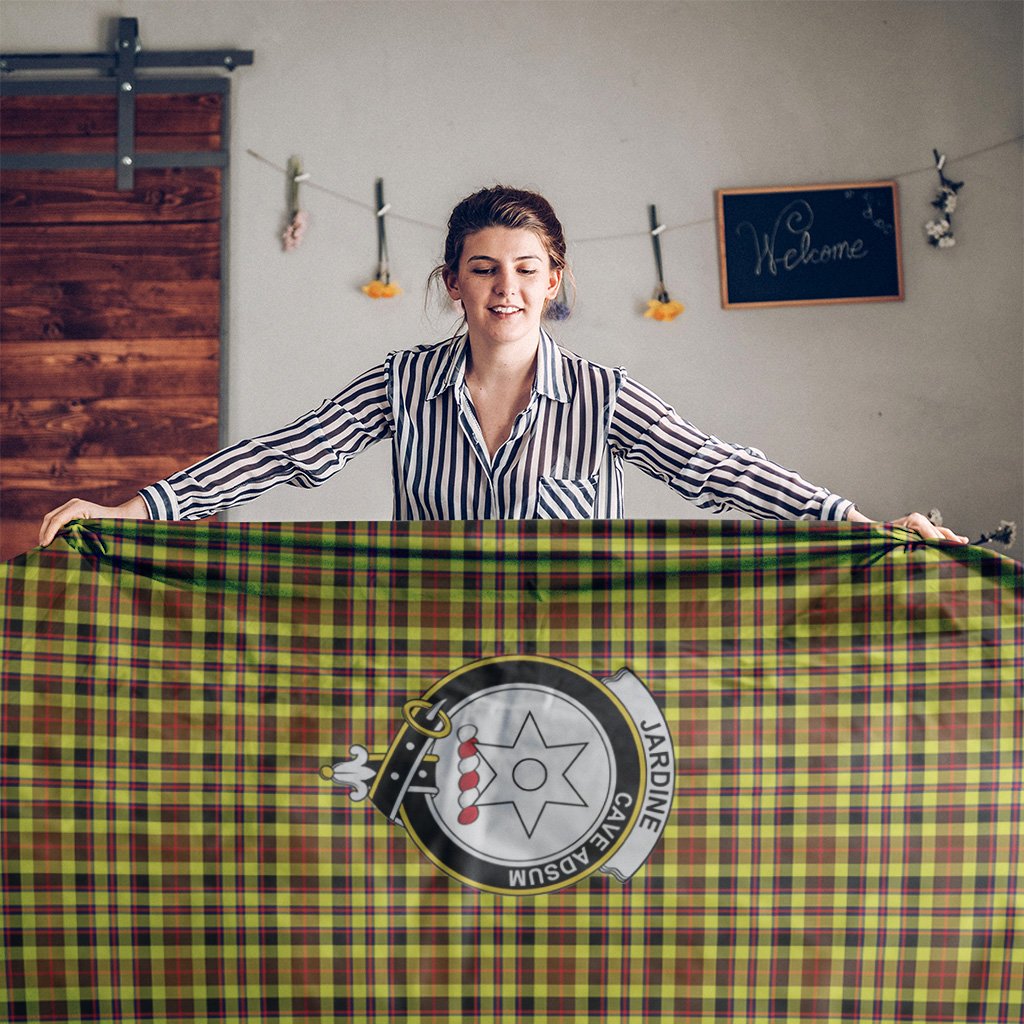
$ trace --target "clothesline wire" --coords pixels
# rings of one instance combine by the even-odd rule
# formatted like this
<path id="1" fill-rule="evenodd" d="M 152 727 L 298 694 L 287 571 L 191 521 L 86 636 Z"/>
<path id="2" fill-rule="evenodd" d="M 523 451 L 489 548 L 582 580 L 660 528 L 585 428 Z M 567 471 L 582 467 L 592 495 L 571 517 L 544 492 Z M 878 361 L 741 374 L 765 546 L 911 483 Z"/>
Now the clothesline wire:
<path id="1" fill-rule="evenodd" d="M 314 180 L 303 181 L 306 188 L 318 191 L 375 214 L 376 210 L 372 204 L 361 201 L 339 191 L 320 184 Z M 571 244 L 580 244 L 650 237 L 650 231 L 632 231 L 625 233 L 577 238 L 569 240 Z M 993 144 L 958 156 L 947 158 L 954 163 L 961 162 L 1023 140 L 1024 135 L 1017 135 Z M 443 233 L 444 228 L 435 224 L 389 211 L 388 216 L 393 220 Z M 715 217 L 704 217 L 664 227 L 664 233 L 676 231 L 715 222 Z M 896 180 L 935 170 L 935 163 L 925 165 L 890 176 Z M 277 164 L 250 148 L 245 151 L 255 159 L 283 174 L 287 173 L 287 169 Z"/>
<path id="2" fill-rule="evenodd" d="M 314 180 L 307 180 L 303 182 L 305 188 L 321 192 L 360 208 L 376 215 L 377 211 L 374 205 L 354 198 L 336 190 L 320 184 Z M 434 231 L 443 231 L 438 225 L 388 211 L 388 217 L 395 221 L 399 221 L 427 228 Z M 276 170 L 281 173 L 287 173 L 287 169 L 277 164 L 250 148 L 245 151 L 257 160 Z"/>

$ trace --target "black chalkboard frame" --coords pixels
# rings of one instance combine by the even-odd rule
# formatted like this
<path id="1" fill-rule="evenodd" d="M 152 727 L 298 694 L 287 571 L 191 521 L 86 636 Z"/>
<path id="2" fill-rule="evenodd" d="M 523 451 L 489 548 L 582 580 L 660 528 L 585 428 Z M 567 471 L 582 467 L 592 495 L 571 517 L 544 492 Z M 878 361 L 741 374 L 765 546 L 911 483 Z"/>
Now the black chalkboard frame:
<path id="1" fill-rule="evenodd" d="M 888 301 L 903 301 L 904 290 L 898 186 L 897 182 L 889 180 L 803 185 L 721 189 L 716 192 L 717 221 L 722 305 L 724 309 L 744 309 L 788 306 L 821 305 Z M 733 225 L 726 212 L 726 196 L 763 197 L 774 202 L 787 194 L 795 196 L 810 192 L 849 193 L 873 191 L 884 190 L 891 192 L 892 231 L 890 240 L 892 250 L 885 254 L 895 265 L 888 267 L 887 278 L 895 284 L 887 288 L 873 290 L 871 294 L 845 295 L 823 293 L 812 297 L 776 296 L 772 298 L 746 294 L 730 294 L 729 271 L 730 246 L 727 232 Z M 734 247 L 731 255 L 736 259 L 736 252 Z"/>

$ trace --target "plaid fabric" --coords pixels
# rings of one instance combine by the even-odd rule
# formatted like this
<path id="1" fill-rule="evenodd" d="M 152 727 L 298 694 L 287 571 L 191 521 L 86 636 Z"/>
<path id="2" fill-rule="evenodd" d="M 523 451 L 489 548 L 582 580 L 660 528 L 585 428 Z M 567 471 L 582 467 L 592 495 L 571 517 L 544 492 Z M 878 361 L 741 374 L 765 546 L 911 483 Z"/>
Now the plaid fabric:
<path id="1" fill-rule="evenodd" d="M 3 961 L 0 1015 L 11 1021 L 642 1021 L 1020 1021 L 1024 1012 L 1024 944 L 1019 923 L 1024 729 L 1021 565 L 987 551 L 916 542 L 905 533 L 848 524 L 618 521 L 186 526 L 162 523 L 76 523 L 55 545 L 4 565 L 2 792 Z M 670 821 L 649 858 L 627 883 L 598 871 L 557 892 L 509 898 L 453 880 L 368 801 L 356 803 L 318 772 L 358 744 L 385 751 L 402 724 L 402 708 L 463 664 L 502 655 L 558 658 L 601 680 L 628 666 L 650 689 L 674 736 L 677 775 Z"/>

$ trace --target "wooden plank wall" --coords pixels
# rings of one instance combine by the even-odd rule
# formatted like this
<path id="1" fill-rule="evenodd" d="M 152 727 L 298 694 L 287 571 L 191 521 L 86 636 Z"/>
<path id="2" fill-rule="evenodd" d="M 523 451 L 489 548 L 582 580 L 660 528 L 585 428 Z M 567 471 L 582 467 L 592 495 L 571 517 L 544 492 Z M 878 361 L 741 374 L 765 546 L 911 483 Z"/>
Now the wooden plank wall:
<path id="1" fill-rule="evenodd" d="M 108 504 L 119 503 L 141 487 L 213 451 L 218 442 L 222 173 L 213 167 L 139 170 L 134 192 L 117 191 L 114 171 L 5 171 L 0 189 L 0 558 L 6 559 L 35 545 L 41 515 L 73 495 Z M 108 152 L 116 146 L 116 98 L 112 96 L 17 97 L 0 99 L 1 143 L 6 152 Z M 184 94 L 138 97 L 137 151 L 162 152 L 217 148 L 221 139 L 222 96 Z"/>

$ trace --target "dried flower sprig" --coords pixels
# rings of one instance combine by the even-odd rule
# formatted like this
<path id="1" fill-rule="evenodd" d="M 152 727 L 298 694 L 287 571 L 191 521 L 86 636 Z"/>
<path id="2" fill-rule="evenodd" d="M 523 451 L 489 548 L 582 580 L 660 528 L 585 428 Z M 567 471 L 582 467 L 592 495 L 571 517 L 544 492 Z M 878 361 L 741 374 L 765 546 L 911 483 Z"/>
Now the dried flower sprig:
<path id="1" fill-rule="evenodd" d="M 374 299 L 390 298 L 401 294 L 401 288 L 396 284 L 391 282 L 386 233 L 385 217 L 391 205 L 384 203 L 383 180 L 379 177 L 375 183 L 375 189 L 378 245 L 378 255 L 375 279 L 361 288 L 364 294 Z"/>
<path id="2" fill-rule="evenodd" d="M 376 299 L 389 298 L 394 297 L 402 293 L 402 289 L 397 284 L 383 281 L 378 278 L 361 287 L 362 292 L 371 298 Z"/>
<path id="3" fill-rule="evenodd" d="M 652 298 L 648 303 L 648 308 L 643 314 L 645 318 L 663 322 L 672 321 L 684 311 L 685 307 L 681 303 L 671 300 L 664 282 L 664 274 L 660 240 L 660 235 L 665 231 L 665 225 L 659 223 L 655 205 L 649 205 L 650 232 L 658 279 Z"/>
<path id="4" fill-rule="evenodd" d="M 282 235 L 283 251 L 290 252 L 297 248 L 301 242 L 309 223 L 308 214 L 301 207 L 299 195 L 301 182 L 308 180 L 311 176 L 302 170 L 301 159 L 297 156 L 292 156 L 288 163 L 287 173 L 289 222 Z"/>
<path id="5" fill-rule="evenodd" d="M 656 298 L 649 301 L 647 310 L 643 314 L 645 318 L 666 322 L 673 320 L 685 310 L 684 304 L 674 301 L 664 301 Z"/>
<path id="6" fill-rule="evenodd" d="M 947 178 L 943 173 L 946 157 L 933 148 L 933 154 L 940 181 L 939 190 L 931 205 L 943 214 L 940 218 L 927 221 L 925 228 L 929 244 L 938 248 L 951 248 L 955 243 L 952 222 L 952 215 L 957 205 L 957 194 L 964 184 Z"/>
<path id="7" fill-rule="evenodd" d="M 1000 522 L 999 526 L 990 533 L 982 533 L 979 538 L 971 542 L 973 544 L 981 544 L 993 541 L 1009 547 L 1013 545 L 1016 535 L 1016 522 L 1004 521 Z"/>
<path id="8" fill-rule="evenodd" d="M 544 315 L 548 319 L 558 322 L 567 320 L 571 314 L 571 307 L 569 303 L 566 288 L 566 278 L 564 272 L 556 297 L 546 306 Z"/>
<path id="9" fill-rule="evenodd" d="M 293 251 L 299 246 L 308 226 L 308 214 L 302 210 L 296 210 L 293 214 L 291 220 L 282 235 L 283 248 L 285 252 Z"/>

